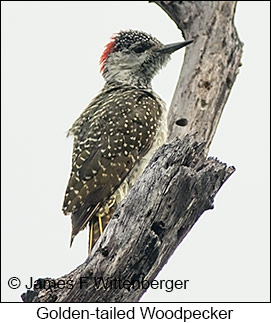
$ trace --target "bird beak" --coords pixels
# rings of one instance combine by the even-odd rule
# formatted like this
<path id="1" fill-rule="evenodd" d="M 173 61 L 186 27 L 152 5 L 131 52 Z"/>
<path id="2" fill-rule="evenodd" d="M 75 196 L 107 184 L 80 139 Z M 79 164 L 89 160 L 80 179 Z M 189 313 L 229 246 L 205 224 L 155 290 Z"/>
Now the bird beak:
<path id="1" fill-rule="evenodd" d="M 189 41 L 180 42 L 166 45 L 161 48 L 158 49 L 154 49 L 155 53 L 156 52 L 167 54 L 171 54 L 177 50 L 182 48 L 192 43 L 194 41 L 192 40 L 187 40 Z"/>

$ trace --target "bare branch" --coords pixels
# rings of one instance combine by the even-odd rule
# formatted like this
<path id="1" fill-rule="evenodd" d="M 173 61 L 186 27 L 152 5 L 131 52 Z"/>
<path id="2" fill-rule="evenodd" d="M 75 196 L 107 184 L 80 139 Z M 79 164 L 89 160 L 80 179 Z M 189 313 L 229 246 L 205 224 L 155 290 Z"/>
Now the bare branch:
<path id="1" fill-rule="evenodd" d="M 195 134 L 196 140 L 200 142 L 204 141 L 207 142 L 206 149 L 206 154 L 213 138 L 224 107 L 241 64 L 242 44 L 239 39 L 233 21 L 236 5 L 236 1 L 153 1 L 158 5 L 170 16 L 181 30 L 185 38 L 194 40 L 193 45 L 187 47 L 184 62 L 169 111 L 168 118 L 169 134 L 168 141 L 172 140 L 176 136 L 182 138 L 187 134 Z M 188 120 L 188 125 L 183 127 L 176 125 L 177 120 Z"/>
<path id="2" fill-rule="evenodd" d="M 204 211 L 213 208 L 213 199 L 217 192 L 223 184 L 234 171 L 234 167 L 229 167 L 213 158 L 205 159 L 202 153 L 206 144 L 197 144 L 191 136 L 186 136 L 184 140 L 176 139 L 170 143 L 162 146 L 154 156 L 147 168 L 126 197 L 119 205 L 112 219 L 106 228 L 102 237 L 97 243 L 86 261 L 73 272 L 59 279 L 64 281 L 72 280 L 75 285 L 74 289 L 64 289 L 54 288 L 41 290 L 38 295 L 34 294 L 34 301 L 40 301 L 75 302 L 79 300 L 83 302 L 125 302 L 138 301 L 146 290 L 138 285 L 143 280 L 152 282 L 174 251 Z M 96 284 L 100 278 L 110 281 L 120 281 L 120 285 L 107 289 Z M 127 288 L 122 287 L 125 282 Z"/>

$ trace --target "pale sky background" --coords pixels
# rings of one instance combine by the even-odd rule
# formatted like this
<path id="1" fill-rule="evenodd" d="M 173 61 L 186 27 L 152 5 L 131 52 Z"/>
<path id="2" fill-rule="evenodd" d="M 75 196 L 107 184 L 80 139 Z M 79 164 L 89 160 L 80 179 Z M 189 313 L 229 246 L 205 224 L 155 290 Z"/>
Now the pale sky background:
<path id="1" fill-rule="evenodd" d="M 57 278 L 69 272 L 83 262 L 87 255 L 87 231 L 80 233 L 74 242 L 73 248 L 69 249 L 70 229 L 70 219 L 62 214 L 61 208 L 71 165 L 72 139 L 66 139 L 66 132 L 73 122 L 102 87 L 104 82 L 99 72 L 99 58 L 112 33 L 125 29 L 138 29 L 151 33 L 164 43 L 181 41 L 181 33 L 163 11 L 154 3 L 126 1 L 102 2 L 60 2 L 2 2 L 2 236 L 2 301 L 21 301 L 20 296 L 31 276 L 35 279 L 42 277 Z M 141 301 L 269 301 L 269 238 L 269 45 L 269 1 L 238 2 L 235 21 L 240 38 L 244 43 L 243 64 L 225 108 L 210 150 L 210 155 L 236 167 L 236 171 L 215 197 L 215 209 L 205 212 L 165 266 L 156 279 L 190 280 L 188 289 L 169 293 L 164 290 L 148 290 Z M 153 80 L 153 87 L 169 106 L 179 74 L 184 51 L 178 51 L 173 56 L 167 67 Z M 9 277 L 19 277 L 23 286 L 15 290 L 10 289 L 7 284 Z"/>

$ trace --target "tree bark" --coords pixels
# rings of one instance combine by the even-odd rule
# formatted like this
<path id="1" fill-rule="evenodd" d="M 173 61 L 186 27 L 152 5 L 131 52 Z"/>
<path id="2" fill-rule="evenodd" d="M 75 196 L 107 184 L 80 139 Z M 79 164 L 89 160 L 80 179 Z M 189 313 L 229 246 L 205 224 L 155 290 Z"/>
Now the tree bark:
<path id="1" fill-rule="evenodd" d="M 50 301 L 67 302 L 125 302 L 138 301 L 145 291 L 146 282 L 151 283 L 188 232 L 204 211 L 213 208 L 213 199 L 219 189 L 235 169 L 213 158 L 205 159 L 203 152 L 206 144 L 197 144 L 192 136 L 187 136 L 182 140 L 177 138 L 170 143 L 161 147 L 153 157 L 149 165 L 126 197 L 119 205 L 113 217 L 99 240 L 95 245 L 90 255 L 85 262 L 74 271 L 58 280 L 72 281 L 73 289 L 48 288 L 49 283 L 41 290 L 36 289 L 34 301 L 46 302 Z M 107 288 L 97 283 L 102 277 L 105 282 L 118 282 Z"/>
<path id="2" fill-rule="evenodd" d="M 164 9 L 182 31 L 186 39 L 194 39 L 194 43 L 187 48 L 182 71 L 169 112 L 169 142 L 161 147 L 154 155 L 148 166 L 125 198 L 120 204 L 101 237 L 84 263 L 70 273 L 56 280 L 40 279 L 35 290 L 24 293 L 21 298 L 26 302 L 125 302 L 138 301 L 146 290 L 146 286 L 152 282 L 172 254 L 205 210 L 213 208 L 213 200 L 219 189 L 234 171 L 234 167 L 230 167 L 214 158 L 205 159 L 224 106 L 240 66 L 242 47 L 233 24 L 235 2 L 193 1 L 155 1 L 158 5 Z M 59 288 L 59 281 L 69 282 L 73 288 Z M 108 286 L 101 285 L 101 277 Z M 177 126 L 186 124 L 185 120 L 189 120 L 187 126 Z"/>
<path id="3" fill-rule="evenodd" d="M 195 134 L 195 139 L 199 142 L 207 142 L 205 151 L 206 155 L 214 135 L 224 107 L 238 72 L 238 69 L 241 64 L 242 48 L 243 45 L 239 39 L 234 23 L 234 15 L 236 7 L 236 1 L 153 1 L 164 10 L 175 23 L 182 32 L 185 39 L 193 39 L 194 43 L 187 47 L 181 73 L 176 88 L 170 108 L 168 113 L 169 141 L 176 136 L 183 139 L 186 134 Z M 176 121 L 184 119 L 188 121 L 187 126 L 183 127 L 177 125 Z"/>

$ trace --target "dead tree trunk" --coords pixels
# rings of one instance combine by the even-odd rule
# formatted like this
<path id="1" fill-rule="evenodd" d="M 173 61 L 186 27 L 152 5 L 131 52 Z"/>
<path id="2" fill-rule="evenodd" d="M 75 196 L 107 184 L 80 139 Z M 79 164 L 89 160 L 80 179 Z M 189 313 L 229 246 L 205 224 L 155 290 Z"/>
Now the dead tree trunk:
<path id="1" fill-rule="evenodd" d="M 234 16 L 236 5 L 236 1 L 155 1 L 174 21 L 178 27 L 182 32 L 185 39 L 194 39 L 193 45 L 187 47 L 182 69 L 168 114 L 169 140 L 172 140 L 176 136 L 182 139 L 187 134 L 195 134 L 195 139 L 199 142 L 206 142 L 206 154 L 213 138 L 224 107 L 238 72 L 242 53 L 242 44 L 239 39 L 234 24 Z M 187 126 L 183 127 L 178 126 L 178 121 L 186 123 L 187 119 Z"/>
<path id="2" fill-rule="evenodd" d="M 22 295 L 23 301 L 28 302 L 124 302 L 138 301 L 145 291 L 146 284 L 151 283 L 180 243 L 204 211 L 213 207 L 213 200 L 218 190 L 234 171 L 234 167 L 228 167 L 214 158 L 205 159 L 207 152 L 232 85 L 238 72 L 242 50 L 242 46 L 233 25 L 235 2 L 193 1 L 157 1 L 156 3 L 164 9 L 182 31 L 185 37 L 196 41 L 187 50 L 181 74 L 169 113 L 169 143 L 161 147 L 153 157 L 147 168 L 126 197 L 119 205 L 113 217 L 101 237 L 84 263 L 70 273 L 56 280 L 52 280 L 49 288 L 49 281 L 40 279 L 37 288 Z M 62 281 L 72 283 L 73 288 L 60 288 L 56 283 Z M 99 284 L 101 278 L 110 285 L 106 286 Z M 185 124 L 188 120 L 187 126 L 183 127 L 177 126 Z"/>

